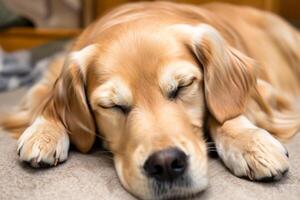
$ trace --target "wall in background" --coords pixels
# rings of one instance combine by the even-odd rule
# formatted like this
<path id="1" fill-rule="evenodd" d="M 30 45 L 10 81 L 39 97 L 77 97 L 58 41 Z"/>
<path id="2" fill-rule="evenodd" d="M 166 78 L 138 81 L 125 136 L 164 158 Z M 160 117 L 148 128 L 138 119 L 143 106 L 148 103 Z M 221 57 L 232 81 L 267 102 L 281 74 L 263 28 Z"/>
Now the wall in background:
<path id="1" fill-rule="evenodd" d="M 53 26 L 51 29 L 47 28 L 15 28 L 0 31 L 0 47 L 7 51 L 14 51 L 19 49 L 30 48 L 55 40 L 61 39 L 72 38 L 78 35 L 84 27 L 88 26 L 92 22 L 107 12 L 115 7 L 125 3 L 142 1 L 140 0 L 77 0 L 80 1 L 80 12 L 78 12 L 78 16 L 80 27 L 78 28 L 65 28 Z M 293 24 L 300 27 L 300 0 L 218 0 L 216 1 L 231 3 L 239 5 L 246 5 L 273 12 L 278 14 L 285 18 Z M 217 0 L 169 0 L 169 1 L 186 3 L 197 4 L 212 2 Z M 36 1 L 26 1 L 26 5 L 30 8 L 30 4 Z M 58 19 L 64 20 L 63 16 L 58 18 Z M 61 0 L 50 0 L 54 2 Z M 6 0 L 12 3 L 14 1 Z M 152 2 L 156 0 L 148 0 Z"/>
<path id="2" fill-rule="evenodd" d="M 300 0 L 169 0 L 169 1 L 186 3 L 197 4 L 212 2 L 224 2 L 231 3 L 239 5 L 246 5 L 273 12 L 278 14 L 285 18 L 292 23 L 300 27 Z M 137 2 L 142 0 L 86 0 L 92 3 L 91 9 L 89 9 L 90 15 L 94 15 L 93 19 L 98 17 L 104 14 L 112 8 L 125 3 L 132 2 Z M 154 1 L 156 0 L 151 0 Z"/>

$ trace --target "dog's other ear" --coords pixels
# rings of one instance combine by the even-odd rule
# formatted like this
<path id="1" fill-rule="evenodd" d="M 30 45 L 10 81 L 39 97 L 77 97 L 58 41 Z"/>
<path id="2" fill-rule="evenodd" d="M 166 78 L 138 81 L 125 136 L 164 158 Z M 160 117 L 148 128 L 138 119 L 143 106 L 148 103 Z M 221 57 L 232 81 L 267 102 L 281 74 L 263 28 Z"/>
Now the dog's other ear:
<path id="1" fill-rule="evenodd" d="M 242 113 L 243 113 L 248 97 L 256 82 L 255 73 L 255 62 L 238 51 L 230 47 L 223 39 L 219 32 L 211 26 L 204 24 L 199 26 L 179 25 L 179 28 L 184 29 L 185 36 L 189 35 L 187 41 L 193 52 L 196 56 L 203 69 L 204 77 L 205 97 L 210 113 L 221 123 Z"/>
<path id="2" fill-rule="evenodd" d="M 86 92 L 86 86 L 87 82 L 86 77 L 87 69 L 97 51 L 96 46 L 90 45 L 79 51 L 71 53 L 67 58 L 61 73 L 54 86 L 53 93 L 44 109 L 43 115 L 47 117 L 47 116 L 61 123 L 65 127 L 69 134 L 72 143 L 82 152 L 86 152 L 90 150 L 95 140 L 96 133 L 94 120 L 89 107 Z"/>

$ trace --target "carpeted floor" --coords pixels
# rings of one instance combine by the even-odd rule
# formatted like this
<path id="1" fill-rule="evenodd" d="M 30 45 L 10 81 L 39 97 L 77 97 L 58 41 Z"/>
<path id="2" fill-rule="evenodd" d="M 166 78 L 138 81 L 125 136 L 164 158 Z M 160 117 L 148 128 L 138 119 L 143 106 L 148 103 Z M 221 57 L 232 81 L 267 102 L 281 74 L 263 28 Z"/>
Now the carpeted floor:
<path id="1" fill-rule="evenodd" d="M 2 131 L 0 134 L 0 200 L 13 200 L 17 199 L 28 200 L 57 200 L 55 199 L 64 200 L 128 200 L 135 199 L 120 186 L 110 158 L 98 149 L 87 155 L 81 154 L 75 151 L 71 151 L 69 158 L 67 162 L 54 168 L 46 169 L 33 169 L 19 162 L 16 152 L 16 141 L 12 139 Z M 285 145 L 289 149 L 291 167 L 287 176 L 279 182 L 273 183 L 256 183 L 241 179 L 230 174 L 218 159 L 210 159 L 209 164 L 210 187 L 196 199 L 206 200 L 210 199 L 217 200 L 251 200 L 255 199 L 262 200 L 300 200 L 300 133 L 294 139 Z M 20 100 L 26 89 L 20 89 L 16 91 L 0 94 L 0 111 L 8 110 Z"/>

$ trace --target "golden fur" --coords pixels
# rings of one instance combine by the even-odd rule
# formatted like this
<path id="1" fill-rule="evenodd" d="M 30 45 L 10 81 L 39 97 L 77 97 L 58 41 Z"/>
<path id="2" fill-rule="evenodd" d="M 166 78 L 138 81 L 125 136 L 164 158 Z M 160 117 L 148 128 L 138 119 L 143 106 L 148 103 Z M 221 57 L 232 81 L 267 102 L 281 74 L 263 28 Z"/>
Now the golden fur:
<path id="1" fill-rule="evenodd" d="M 294 135 L 300 128 L 299 98 L 300 94 L 300 36 L 297 30 L 275 15 L 247 7 L 241 7 L 224 4 L 210 4 L 195 6 L 163 2 L 135 3 L 122 6 L 109 13 L 88 27 L 75 42 L 67 59 L 59 58 L 52 63 L 42 80 L 31 89 L 23 101 L 18 112 L 7 115 L 1 119 L 1 126 L 19 138 L 19 152 L 21 160 L 29 162 L 33 166 L 37 167 L 44 163 L 55 165 L 67 159 L 69 140 L 82 152 L 88 152 L 94 143 L 97 133 L 102 138 L 106 147 L 113 153 L 116 169 L 121 182 L 128 191 L 141 198 L 154 199 L 192 195 L 201 191 L 207 186 L 207 160 L 205 143 L 203 136 L 206 123 L 219 155 L 227 167 L 237 176 L 245 176 L 252 180 L 260 180 L 271 177 L 279 180 L 288 169 L 288 161 L 285 148 L 275 139 L 287 139 Z M 185 187 L 171 185 L 163 192 L 141 173 L 140 168 L 152 152 L 176 146 L 189 155 L 190 162 L 189 175 L 192 180 Z M 177 88 L 181 88 L 176 97 L 170 97 Z"/>

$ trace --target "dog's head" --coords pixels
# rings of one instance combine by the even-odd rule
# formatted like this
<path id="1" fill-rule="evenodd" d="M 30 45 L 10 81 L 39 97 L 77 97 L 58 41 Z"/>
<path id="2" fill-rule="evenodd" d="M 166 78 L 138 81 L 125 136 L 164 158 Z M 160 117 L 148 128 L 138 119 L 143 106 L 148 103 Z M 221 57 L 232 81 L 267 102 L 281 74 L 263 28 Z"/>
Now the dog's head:
<path id="1" fill-rule="evenodd" d="M 106 148 L 113 153 L 116 170 L 123 186 L 132 193 L 141 198 L 148 199 L 160 199 L 190 195 L 201 191 L 208 185 L 206 145 L 203 137 L 204 115 L 207 110 L 219 123 L 223 122 L 242 113 L 249 93 L 255 82 L 252 65 L 250 59 L 228 45 L 217 30 L 210 26 L 204 24 L 197 26 L 178 24 L 151 29 L 139 26 L 122 28 L 117 34 L 106 33 L 105 37 L 94 43 L 90 44 L 78 51 L 71 53 L 61 79 L 61 85 L 56 87 L 63 93 L 68 95 L 65 104 L 69 104 L 68 109 L 68 120 L 64 120 L 66 125 L 70 129 L 72 142 L 85 151 L 89 149 L 93 141 L 92 133 L 97 129 L 103 139 Z"/>

